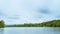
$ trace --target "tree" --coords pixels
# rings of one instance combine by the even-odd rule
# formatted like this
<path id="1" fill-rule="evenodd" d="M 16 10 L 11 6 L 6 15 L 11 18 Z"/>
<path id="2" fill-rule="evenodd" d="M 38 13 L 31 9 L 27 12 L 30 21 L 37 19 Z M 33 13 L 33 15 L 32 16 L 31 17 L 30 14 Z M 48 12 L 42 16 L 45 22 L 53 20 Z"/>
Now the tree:
<path id="1" fill-rule="evenodd" d="M 3 28 L 4 26 L 4 21 L 2 19 L 0 22 L 0 28 Z"/>

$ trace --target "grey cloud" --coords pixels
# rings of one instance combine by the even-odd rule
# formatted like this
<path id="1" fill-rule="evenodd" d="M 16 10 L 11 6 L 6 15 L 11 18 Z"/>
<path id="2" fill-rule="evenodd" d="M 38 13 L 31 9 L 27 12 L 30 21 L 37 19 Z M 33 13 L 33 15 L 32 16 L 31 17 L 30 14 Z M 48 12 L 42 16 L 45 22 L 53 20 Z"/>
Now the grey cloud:
<path id="1" fill-rule="evenodd" d="M 57 16 L 56 17 L 56 18 L 60 18 L 60 15 L 59 15 Z"/>
<path id="2" fill-rule="evenodd" d="M 50 10 L 47 8 L 42 8 L 37 10 L 39 11 L 37 12 L 44 14 L 51 14 Z"/>
<path id="3" fill-rule="evenodd" d="M 0 9 L 0 16 L 6 16 L 6 14 L 4 14 Z"/>
<path id="4" fill-rule="evenodd" d="M 7 16 L 7 19 L 20 19 L 20 17 L 18 16 Z"/>

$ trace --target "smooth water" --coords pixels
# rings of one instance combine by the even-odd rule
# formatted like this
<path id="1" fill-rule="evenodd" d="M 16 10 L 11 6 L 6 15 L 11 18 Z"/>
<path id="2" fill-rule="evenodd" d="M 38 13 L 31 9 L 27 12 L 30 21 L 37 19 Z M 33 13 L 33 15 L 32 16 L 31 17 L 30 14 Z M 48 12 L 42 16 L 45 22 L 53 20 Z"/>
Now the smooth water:
<path id="1" fill-rule="evenodd" d="M 60 27 L 12 27 L 14 28 L 10 27 L 12 28 L 0 28 L 0 34 L 60 34 Z"/>

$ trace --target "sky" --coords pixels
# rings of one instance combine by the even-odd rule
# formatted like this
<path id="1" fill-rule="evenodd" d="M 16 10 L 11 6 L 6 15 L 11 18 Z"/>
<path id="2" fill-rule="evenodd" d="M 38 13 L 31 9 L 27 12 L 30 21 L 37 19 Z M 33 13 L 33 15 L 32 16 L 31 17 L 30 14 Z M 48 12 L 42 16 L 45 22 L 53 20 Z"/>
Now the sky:
<path id="1" fill-rule="evenodd" d="M 60 0 L 0 0 L 0 20 L 4 20 L 5 22 L 5 24 L 17 24 L 30 23 L 38 23 L 42 22 L 56 19 L 60 19 Z"/>

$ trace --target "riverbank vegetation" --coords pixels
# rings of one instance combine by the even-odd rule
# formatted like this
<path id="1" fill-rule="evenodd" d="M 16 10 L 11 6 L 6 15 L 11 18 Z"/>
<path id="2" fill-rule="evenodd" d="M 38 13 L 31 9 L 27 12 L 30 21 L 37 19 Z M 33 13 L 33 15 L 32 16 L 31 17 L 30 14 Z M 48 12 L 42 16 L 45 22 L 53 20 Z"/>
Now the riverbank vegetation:
<path id="1" fill-rule="evenodd" d="M 0 20 L 0 28 L 4 28 L 4 21 L 2 20 Z"/>
<path id="2" fill-rule="evenodd" d="M 22 24 L 18 24 L 10 25 L 6 25 L 6 27 L 60 27 L 60 20 L 53 20 L 51 21 L 45 22 L 32 24 L 32 23 L 27 24 L 27 23 Z"/>

